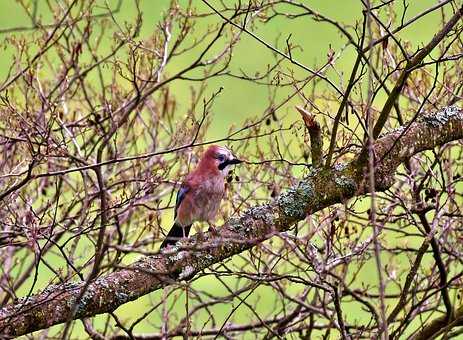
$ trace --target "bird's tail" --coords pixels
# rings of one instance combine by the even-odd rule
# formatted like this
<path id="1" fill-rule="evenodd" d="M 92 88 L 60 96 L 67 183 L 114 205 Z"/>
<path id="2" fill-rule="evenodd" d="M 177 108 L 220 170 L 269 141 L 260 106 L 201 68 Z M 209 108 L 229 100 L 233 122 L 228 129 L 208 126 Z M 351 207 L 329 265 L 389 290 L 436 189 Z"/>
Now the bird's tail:
<path id="1" fill-rule="evenodd" d="M 174 223 L 168 234 L 162 243 L 160 247 L 160 249 L 165 248 L 166 246 L 175 244 L 177 241 L 183 237 L 187 237 L 189 233 L 191 226 L 192 225 L 184 226 L 184 227 L 177 223 Z"/>

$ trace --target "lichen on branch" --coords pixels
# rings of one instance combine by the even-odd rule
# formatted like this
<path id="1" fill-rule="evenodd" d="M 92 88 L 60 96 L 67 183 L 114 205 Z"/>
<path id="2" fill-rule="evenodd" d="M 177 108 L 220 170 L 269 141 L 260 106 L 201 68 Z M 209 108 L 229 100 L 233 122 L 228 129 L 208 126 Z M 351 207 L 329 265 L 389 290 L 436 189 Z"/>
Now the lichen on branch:
<path id="1" fill-rule="evenodd" d="M 73 317 L 78 319 L 112 311 L 128 302 L 180 280 L 188 278 L 216 263 L 248 249 L 280 232 L 288 230 L 307 215 L 348 199 L 368 192 L 364 181 L 366 169 L 354 161 L 349 164 L 335 164 L 331 169 L 319 169 L 315 168 L 294 187 L 268 203 L 250 208 L 239 217 L 231 219 L 221 230 L 220 235 L 209 233 L 198 235 L 179 241 L 177 245 L 157 255 L 143 257 L 130 266 L 93 280 L 87 288 L 80 301 L 75 300 L 81 293 L 84 283 L 67 284 L 50 286 L 42 292 L 28 298 L 16 302 L 0 309 L 0 334 L 4 337 L 19 336 L 60 323 L 66 322 L 72 313 L 72 308 L 77 302 L 77 310 Z M 384 190 L 392 185 L 395 172 L 399 164 L 420 152 L 463 138 L 463 114 L 461 109 L 454 107 L 448 107 L 435 113 L 423 115 L 420 119 L 393 131 L 376 140 L 374 145 L 376 190 Z"/>

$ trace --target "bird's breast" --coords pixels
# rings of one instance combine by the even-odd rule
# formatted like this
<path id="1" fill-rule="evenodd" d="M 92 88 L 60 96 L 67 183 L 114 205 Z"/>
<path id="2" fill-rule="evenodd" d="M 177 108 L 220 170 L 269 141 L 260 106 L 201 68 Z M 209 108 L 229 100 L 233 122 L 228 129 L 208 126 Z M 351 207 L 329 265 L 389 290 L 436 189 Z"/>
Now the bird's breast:
<path id="1" fill-rule="evenodd" d="M 223 196 L 225 187 L 223 181 L 217 181 L 209 180 L 211 181 L 206 181 L 202 183 L 200 188 L 197 192 L 197 199 L 204 203 L 204 204 L 208 204 L 208 202 L 213 201 L 217 199 L 221 200 Z"/>
<path id="2" fill-rule="evenodd" d="M 220 206 L 220 203 L 223 197 L 225 188 L 223 180 L 210 180 L 202 182 L 201 189 L 197 191 L 196 199 L 196 203 L 199 208 L 199 220 L 205 221 L 214 219 Z"/>

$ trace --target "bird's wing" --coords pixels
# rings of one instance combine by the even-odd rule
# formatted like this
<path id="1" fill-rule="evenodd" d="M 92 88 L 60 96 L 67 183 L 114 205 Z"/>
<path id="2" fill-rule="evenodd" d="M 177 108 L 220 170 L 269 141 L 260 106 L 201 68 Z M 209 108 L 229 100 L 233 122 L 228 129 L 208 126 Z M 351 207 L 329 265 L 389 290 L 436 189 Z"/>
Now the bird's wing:
<path id="1" fill-rule="evenodd" d="M 174 213 L 174 219 L 176 218 L 177 214 L 177 210 L 184 199 L 186 195 L 186 193 L 191 189 L 184 183 L 183 183 L 177 193 L 176 199 L 176 203 Z"/>

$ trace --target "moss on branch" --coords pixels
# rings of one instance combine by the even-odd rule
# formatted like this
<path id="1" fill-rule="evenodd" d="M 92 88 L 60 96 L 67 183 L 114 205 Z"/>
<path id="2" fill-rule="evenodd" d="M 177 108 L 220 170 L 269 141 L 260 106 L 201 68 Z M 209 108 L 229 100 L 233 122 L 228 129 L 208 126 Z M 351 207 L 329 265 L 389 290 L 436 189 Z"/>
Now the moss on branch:
<path id="1" fill-rule="evenodd" d="M 121 305 L 170 284 L 175 281 L 188 278 L 214 264 L 250 248 L 277 233 L 289 229 L 309 214 L 366 192 L 364 181 L 364 168 L 354 161 L 349 164 L 337 164 L 329 169 L 314 169 L 294 187 L 267 204 L 253 207 L 244 212 L 240 217 L 231 219 L 227 225 L 223 226 L 219 236 L 209 233 L 194 236 L 178 242 L 176 246 L 158 255 L 143 257 L 128 268 L 120 270 L 99 278 L 91 282 L 78 305 L 74 318 L 78 319 L 112 311 Z M 374 146 L 376 159 L 376 190 L 384 190 L 392 184 L 396 168 L 400 163 L 418 153 L 455 140 L 463 138 L 463 111 L 455 107 L 448 107 L 438 112 L 424 116 L 419 120 L 394 131 L 377 140 Z M 47 287 L 43 292 L 0 309 L 0 335 L 6 337 L 18 336 L 65 322 L 70 318 L 72 308 L 84 284 L 73 283 Z"/>

